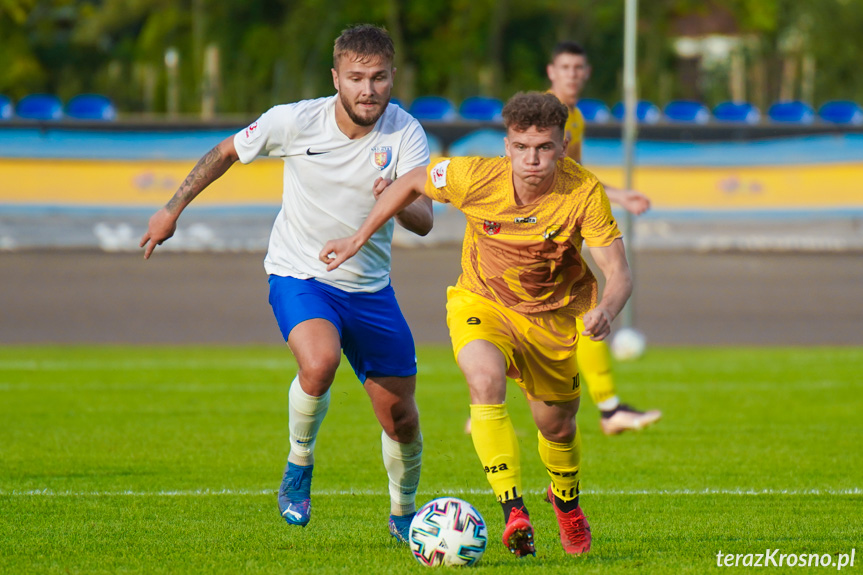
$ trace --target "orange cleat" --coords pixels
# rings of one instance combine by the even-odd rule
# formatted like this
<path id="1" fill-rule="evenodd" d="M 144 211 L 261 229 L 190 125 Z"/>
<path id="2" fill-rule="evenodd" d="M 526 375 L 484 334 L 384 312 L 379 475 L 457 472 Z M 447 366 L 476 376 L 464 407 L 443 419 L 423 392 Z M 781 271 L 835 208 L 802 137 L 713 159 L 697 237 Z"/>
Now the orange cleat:
<path id="1" fill-rule="evenodd" d="M 503 535 L 503 543 L 515 556 L 520 558 L 529 554 L 535 556 L 536 554 L 534 542 L 534 532 L 528 516 L 522 508 L 513 508 L 506 523 Z"/>
<path id="2" fill-rule="evenodd" d="M 553 491 L 550 485 L 546 495 L 546 500 L 552 504 L 559 526 L 560 539 L 563 547 L 566 553 L 576 555 L 586 554 L 590 550 L 591 542 L 591 532 L 587 519 L 579 506 L 571 512 L 565 512 L 559 509 L 555 502 Z"/>

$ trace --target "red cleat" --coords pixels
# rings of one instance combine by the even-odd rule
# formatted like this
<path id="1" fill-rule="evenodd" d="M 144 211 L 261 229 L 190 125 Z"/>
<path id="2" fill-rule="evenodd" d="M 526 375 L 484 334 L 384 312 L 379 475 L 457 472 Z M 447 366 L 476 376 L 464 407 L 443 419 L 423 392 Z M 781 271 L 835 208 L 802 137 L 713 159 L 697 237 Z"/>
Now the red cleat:
<path id="1" fill-rule="evenodd" d="M 587 520 L 580 507 L 570 512 L 564 512 L 557 507 L 551 485 L 546 493 L 546 500 L 552 504 L 559 526 L 560 539 L 566 553 L 570 554 L 579 555 L 587 553 L 590 549 L 591 543 L 591 532 Z"/>
<path id="2" fill-rule="evenodd" d="M 533 528 L 530 522 L 529 517 L 522 508 L 513 508 L 506 523 L 503 535 L 503 544 L 517 557 L 523 557 L 529 554 L 535 556 L 536 554 L 534 542 Z"/>

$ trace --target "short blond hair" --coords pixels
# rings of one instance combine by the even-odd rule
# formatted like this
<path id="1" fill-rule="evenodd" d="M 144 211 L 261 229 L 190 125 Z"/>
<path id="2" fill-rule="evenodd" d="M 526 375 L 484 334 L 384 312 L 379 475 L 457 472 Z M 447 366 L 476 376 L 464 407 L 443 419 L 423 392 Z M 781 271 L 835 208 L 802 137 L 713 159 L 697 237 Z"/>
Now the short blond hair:
<path id="1" fill-rule="evenodd" d="M 384 28 L 368 24 L 360 24 L 346 28 L 335 41 L 333 56 L 333 66 L 337 69 L 341 57 L 346 54 L 352 54 L 363 60 L 367 60 L 379 58 L 384 61 L 392 64 L 394 57 L 394 44 L 389 34 Z"/>

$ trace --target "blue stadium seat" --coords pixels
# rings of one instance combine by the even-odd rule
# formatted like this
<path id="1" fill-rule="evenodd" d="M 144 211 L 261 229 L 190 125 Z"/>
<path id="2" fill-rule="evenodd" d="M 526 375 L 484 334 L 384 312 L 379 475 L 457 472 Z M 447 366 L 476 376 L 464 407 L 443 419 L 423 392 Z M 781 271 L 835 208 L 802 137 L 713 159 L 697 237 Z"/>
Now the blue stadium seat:
<path id="1" fill-rule="evenodd" d="M 857 103 L 850 101 L 831 101 L 825 103 L 819 108 L 818 115 L 822 121 L 838 124 L 849 124 L 858 125 L 863 124 L 863 110 Z"/>
<path id="2" fill-rule="evenodd" d="M 662 118 L 661 112 L 657 106 L 649 101 L 642 100 L 637 103 L 636 112 L 637 121 L 642 123 L 651 124 L 659 122 Z M 618 121 L 623 121 L 624 113 L 624 106 L 623 102 L 618 102 L 612 109 L 612 114 Z"/>
<path id="3" fill-rule="evenodd" d="M 65 112 L 68 117 L 81 120 L 103 120 L 108 121 L 116 119 L 116 110 L 113 104 L 109 98 L 103 95 L 97 94 L 80 94 L 70 99 L 65 108 Z"/>
<path id="4" fill-rule="evenodd" d="M 750 124 L 756 124 L 760 122 L 761 116 L 760 110 L 752 104 L 747 102 L 743 102 L 725 101 L 714 107 L 713 112 L 714 119 L 720 122 L 734 122 Z"/>
<path id="5" fill-rule="evenodd" d="M 10 119 L 13 115 L 13 107 L 10 99 L 6 96 L 0 94 L 0 120 L 5 120 Z"/>
<path id="6" fill-rule="evenodd" d="M 402 102 L 398 99 L 393 97 L 390 98 L 390 103 L 392 103 L 402 108 L 402 109 L 406 109 Z"/>
<path id="7" fill-rule="evenodd" d="M 459 108 L 459 114 L 463 119 L 490 122 L 494 121 L 497 122 L 502 121 L 501 111 L 502 111 L 504 104 L 500 99 L 480 96 L 476 96 L 465 99 L 461 104 Z"/>
<path id="8" fill-rule="evenodd" d="M 422 96 L 415 99 L 411 104 L 409 110 L 410 114 L 419 120 L 435 120 L 448 121 L 456 119 L 457 115 L 455 107 L 448 99 L 438 96 Z"/>
<path id="9" fill-rule="evenodd" d="M 603 123 L 608 122 L 611 118 L 611 113 L 607 105 L 602 100 L 596 99 L 587 98 L 578 100 L 576 106 L 581 112 L 586 122 L 595 123 Z"/>
<path id="10" fill-rule="evenodd" d="M 768 110 L 767 114 L 770 120 L 777 123 L 790 123 L 809 124 L 813 123 L 815 116 L 813 108 L 804 102 L 793 100 L 791 101 L 782 101 L 772 104 Z"/>
<path id="11" fill-rule="evenodd" d="M 41 120 L 58 120 L 63 118 L 63 108 L 62 103 L 58 97 L 50 94 L 31 94 L 22 98 L 16 105 L 16 112 L 17 116 L 24 119 Z"/>
<path id="12" fill-rule="evenodd" d="M 672 100 L 664 108 L 663 113 L 666 119 L 671 122 L 688 123 L 705 124 L 709 122 L 711 117 L 710 111 L 703 103 L 692 100 Z"/>

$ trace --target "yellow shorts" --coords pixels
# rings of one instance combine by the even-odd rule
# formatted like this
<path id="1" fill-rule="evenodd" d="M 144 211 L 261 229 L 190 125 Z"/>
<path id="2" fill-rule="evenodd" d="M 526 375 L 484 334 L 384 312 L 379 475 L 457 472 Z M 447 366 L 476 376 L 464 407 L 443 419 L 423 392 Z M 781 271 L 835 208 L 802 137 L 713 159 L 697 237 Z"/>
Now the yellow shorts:
<path id="1" fill-rule="evenodd" d="M 515 312 L 489 299 L 457 287 L 449 287 L 447 291 L 447 320 L 456 360 L 462 348 L 471 341 L 478 340 L 488 341 L 500 349 L 507 361 L 507 376 L 515 380 L 525 391 L 528 399 L 553 402 L 569 401 L 580 397 L 580 384 L 576 359 L 576 347 L 579 336 L 575 317 L 561 310 L 528 315 Z"/>

